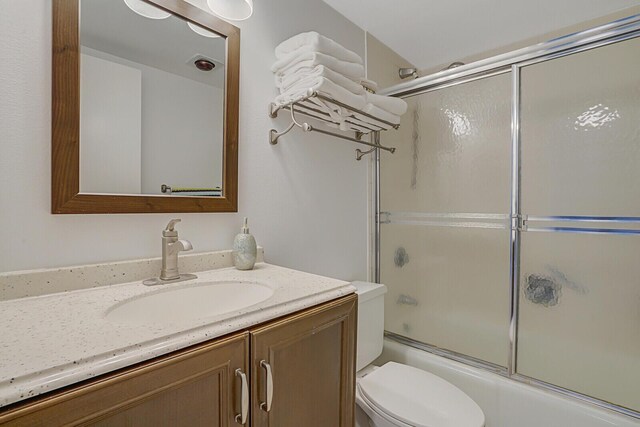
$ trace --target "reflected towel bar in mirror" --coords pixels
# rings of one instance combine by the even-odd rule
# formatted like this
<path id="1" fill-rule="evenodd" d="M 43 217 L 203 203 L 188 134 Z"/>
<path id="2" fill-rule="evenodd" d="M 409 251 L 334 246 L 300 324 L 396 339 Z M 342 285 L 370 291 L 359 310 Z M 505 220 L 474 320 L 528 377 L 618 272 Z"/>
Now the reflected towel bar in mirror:
<path id="1" fill-rule="evenodd" d="M 207 188 L 185 187 L 173 187 L 162 183 L 161 188 L 161 192 L 164 194 L 175 194 L 182 193 L 186 195 L 191 195 L 190 193 L 197 195 L 211 195 L 220 196 L 222 193 L 222 188 L 220 187 Z"/>

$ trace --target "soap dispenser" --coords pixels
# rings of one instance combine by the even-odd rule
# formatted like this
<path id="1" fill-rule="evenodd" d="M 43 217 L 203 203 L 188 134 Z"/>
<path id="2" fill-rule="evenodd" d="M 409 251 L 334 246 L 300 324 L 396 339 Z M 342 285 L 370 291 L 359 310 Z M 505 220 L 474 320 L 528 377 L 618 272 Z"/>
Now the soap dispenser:
<path id="1" fill-rule="evenodd" d="M 257 245 L 254 236 L 249 233 L 248 222 L 245 216 L 243 226 L 240 233 L 235 236 L 232 254 L 234 266 L 239 270 L 252 270 L 255 264 L 257 256 Z"/>

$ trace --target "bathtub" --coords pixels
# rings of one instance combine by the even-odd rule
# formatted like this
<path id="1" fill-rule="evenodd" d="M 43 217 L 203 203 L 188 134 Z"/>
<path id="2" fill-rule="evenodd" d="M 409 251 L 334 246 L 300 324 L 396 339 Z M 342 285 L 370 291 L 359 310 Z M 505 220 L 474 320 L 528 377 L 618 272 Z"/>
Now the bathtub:
<path id="1" fill-rule="evenodd" d="M 383 354 L 375 361 L 376 366 L 391 360 L 426 370 L 447 380 L 461 389 L 477 402 L 484 412 L 486 419 L 486 427 L 640 427 L 640 420 L 616 413 L 576 400 L 520 383 L 490 372 L 471 367 L 385 338 Z"/>

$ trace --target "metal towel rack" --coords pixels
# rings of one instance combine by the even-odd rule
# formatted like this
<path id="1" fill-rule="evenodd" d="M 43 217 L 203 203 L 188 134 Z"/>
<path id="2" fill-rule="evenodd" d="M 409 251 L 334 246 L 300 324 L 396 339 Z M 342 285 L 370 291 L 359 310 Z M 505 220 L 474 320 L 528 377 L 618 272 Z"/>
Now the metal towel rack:
<path id="1" fill-rule="evenodd" d="M 381 123 L 390 128 L 398 129 L 400 125 L 392 123 L 350 106 L 325 95 L 310 89 L 306 94 L 286 104 L 280 105 L 271 102 L 268 115 L 272 118 L 276 118 L 280 109 L 290 110 L 291 122 L 283 131 L 279 132 L 275 129 L 271 129 L 269 133 L 269 143 L 276 146 L 280 137 L 291 131 L 294 127 L 298 127 L 307 132 L 313 131 L 368 146 L 373 148 L 365 151 L 356 149 L 356 160 L 360 160 L 364 155 L 372 153 L 375 149 L 379 149 L 394 153 L 397 148 L 384 146 L 378 143 L 373 143 L 362 140 L 363 135 L 371 133 L 375 134 L 387 129 L 382 126 L 359 120 L 352 113 L 357 113 Z M 355 132 L 355 138 L 346 135 L 315 127 L 305 122 L 301 123 L 296 118 L 296 113 L 338 126 L 340 126 L 340 122 L 324 111 L 316 104 L 308 101 L 314 97 L 345 109 L 343 126 L 347 127 L 349 131 Z M 380 141 L 376 136 L 373 141 Z"/>

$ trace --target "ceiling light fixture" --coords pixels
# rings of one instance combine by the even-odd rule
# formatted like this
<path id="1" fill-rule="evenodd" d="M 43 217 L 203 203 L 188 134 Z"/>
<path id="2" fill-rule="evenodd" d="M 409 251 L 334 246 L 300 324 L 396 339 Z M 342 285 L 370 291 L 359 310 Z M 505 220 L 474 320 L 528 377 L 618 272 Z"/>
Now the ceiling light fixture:
<path id="1" fill-rule="evenodd" d="M 217 15 L 225 19 L 237 21 L 248 19 L 253 14 L 253 0 L 207 0 L 208 7 Z"/>
<path id="2" fill-rule="evenodd" d="M 200 35 L 204 37 L 213 38 L 217 38 L 221 36 L 208 29 L 202 27 L 196 24 L 189 22 L 187 22 L 187 24 L 191 30 Z"/>
<path id="3" fill-rule="evenodd" d="M 214 69 L 216 65 L 212 62 L 208 60 L 203 58 L 204 59 L 199 59 L 194 62 L 194 64 L 198 70 L 203 71 L 210 71 Z"/>
<path id="4" fill-rule="evenodd" d="M 124 0 L 125 4 L 134 12 L 146 18 L 159 20 L 161 19 L 165 19 L 171 16 L 171 13 L 165 11 L 156 6 L 153 5 L 142 0 Z"/>

